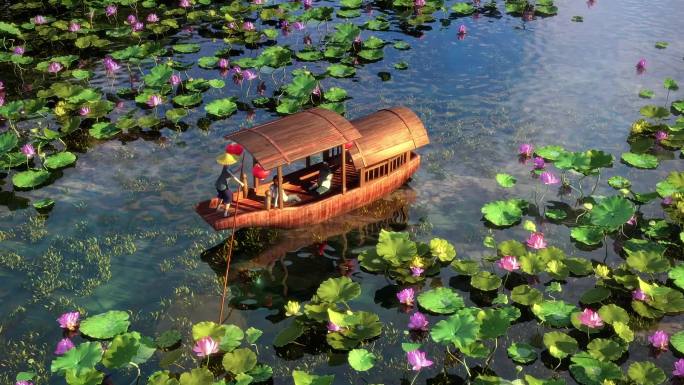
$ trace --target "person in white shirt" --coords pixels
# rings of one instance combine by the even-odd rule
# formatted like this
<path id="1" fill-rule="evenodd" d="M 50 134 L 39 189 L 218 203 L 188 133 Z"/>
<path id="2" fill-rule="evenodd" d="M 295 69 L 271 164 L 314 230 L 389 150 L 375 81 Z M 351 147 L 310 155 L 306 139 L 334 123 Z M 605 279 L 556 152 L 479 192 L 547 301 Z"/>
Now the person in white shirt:
<path id="1" fill-rule="evenodd" d="M 278 203 L 278 196 L 279 192 L 278 183 L 278 178 L 274 177 L 271 185 L 269 188 L 270 193 L 273 200 L 273 207 L 277 207 Z M 283 189 L 283 203 L 296 203 L 301 202 L 301 198 L 295 194 L 286 194 Z"/>
<path id="2" fill-rule="evenodd" d="M 318 195 L 324 194 L 330 190 L 333 178 L 333 174 L 328 163 L 323 161 L 321 170 L 319 172 L 318 180 L 309 188 L 309 192 L 315 190 Z"/>

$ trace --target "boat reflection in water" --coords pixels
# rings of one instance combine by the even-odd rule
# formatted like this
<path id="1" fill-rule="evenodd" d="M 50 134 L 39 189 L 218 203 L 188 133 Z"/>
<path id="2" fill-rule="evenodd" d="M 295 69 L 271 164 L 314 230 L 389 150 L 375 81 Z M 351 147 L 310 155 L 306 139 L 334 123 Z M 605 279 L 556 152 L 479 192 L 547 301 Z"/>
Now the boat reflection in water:
<path id="1" fill-rule="evenodd" d="M 229 274 L 231 306 L 242 309 L 269 308 L 281 308 L 286 300 L 309 300 L 321 282 L 332 276 L 349 275 L 357 270 L 356 254 L 351 251 L 375 245 L 380 229 L 387 229 L 397 231 L 405 229 L 408 224 L 408 210 L 417 193 L 407 185 L 372 203 L 327 221 L 304 228 L 279 230 L 254 228 L 239 230 L 235 238 L 236 243 Z M 222 278 L 225 273 L 229 239 L 201 254 L 201 258 Z"/>

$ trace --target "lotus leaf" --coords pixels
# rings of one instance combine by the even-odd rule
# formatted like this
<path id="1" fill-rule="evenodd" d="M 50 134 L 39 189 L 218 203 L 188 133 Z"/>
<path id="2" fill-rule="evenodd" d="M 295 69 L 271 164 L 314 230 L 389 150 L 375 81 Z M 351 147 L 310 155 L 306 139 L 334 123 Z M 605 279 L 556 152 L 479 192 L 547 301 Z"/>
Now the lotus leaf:
<path id="1" fill-rule="evenodd" d="M 569 368 L 570 372 L 577 382 L 583 385 L 602 385 L 606 383 L 603 381 L 617 380 L 622 377 L 622 372 L 618 366 L 611 362 L 599 361 L 587 353 L 583 352 L 575 355 L 571 358 L 572 363 Z"/>
<path id="2" fill-rule="evenodd" d="M 388 262 L 394 266 L 398 266 L 405 262 L 412 260 L 418 253 L 417 244 L 409 239 L 409 234 L 404 232 L 396 232 L 381 230 L 376 248 L 376 252 Z"/>
<path id="3" fill-rule="evenodd" d="M 511 292 L 511 297 L 512 301 L 528 306 L 541 302 L 543 297 L 542 293 L 538 290 L 527 285 L 520 285 L 513 288 Z"/>
<path id="4" fill-rule="evenodd" d="M 55 203 L 56 202 L 52 199 L 48 198 L 43 199 L 32 202 L 32 206 L 37 210 L 46 210 L 53 207 Z"/>
<path id="5" fill-rule="evenodd" d="M 480 325 L 479 336 L 480 338 L 491 339 L 505 335 L 510 327 L 512 321 L 508 314 L 505 310 L 488 308 L 481 310 L 477 313 L 477 319 Z"/>
<path id="6" fill-rule="evenodd" d="M 457 348 L 462 349 L 476 341 L 480 329 L 480 325 L 474 316 L 469 311 L 462 311 L 436 323 L 430 332 L 431 337 L 435 342 L 447 345 L 453 343 Z"/>
<path id="7" fill-rule="evenodd" d="M 344 56 L 347 51 L 346 49 L 338 47 L 332 46 L 330 46 L 325 49 L 324 54 L 325 58 L 334 58 L 338 59 Z"/>
<path id="8" fill-rule="evenodd" d="M 521 364 L 528 364 L 534 362 L 537 358 L 537 352 L 533 346 L 525 343 L 513 343 L 508 347 L 507 352 L 508 356 L 515 362 Z"/>
<path id="9" fill-rule="evenodd" d="M 458 2 L 453 5 L 452 4 L 451 10 L 458 15 L 466 16 L 471 14 L 475 12 L 476 10 L 475 6 L 474 8 L 470 3 L 462 2 Z"/>
<path id="10" fill-rule="evenodd" d="M 358 312 L 354 313 L 355 319 L 355 323 L 348 328 L 344 333 L 345 337 L 351 338 L 359 341 L 376 337 L 382 333 L 382 325 L 377 314 L 363 311 Z"/>
<path id="11" fill-rule="evenodd" d="M 608 184 L 612 187 L 616 189 L 626 189 L 631 187 L 631 182 L 627 179 L 621 176 L 614 176 L 608 179 Z"/>
<path id="12" fill-rule="evenodd" d="M 507 240 L 499 243 L 498 248 L 499 254 L 502 256 L 515 256 L 519 258 L 527 254 L 527 250 L 525 246 L 521 242 L 514 240 Z"/>
<path id="13" fill-rule="evenodd" d="M 270 366 L 263 364 L 258 364 L 248 373 L 252 378 L 253 382 L 257 383 L 266 381 L 271 378 L 273 374 L 273 370 Z"/>
<path id="14" fill-rule="evenodd" d="M 304 333 L 304 329 L 303 325 L 299 322 L 295 320 L 287 327 L 281 330 L 275 338 L 273 344 L 276 347 L 282 347 L 294 341 L 298 338 Z"/>
<path id="15" fill-rule="evenodd" d="M 651 291 L 652 301 L 648 303 L 653 307 L 667 313 L 675 313 L 684 311 L 684 294 L 677 290 L 664 286 L 660 286 L 652 289 Z"/>
<path id="16" fill-rule="evenodd" d="M 379 19 L 374 19 L 367 21 L 364 25 L 365 29 L 372 30 L 379 31 L 387 30 L 391 27 L 390 26 L 389 22 Z"/>
<path id="17" fill-rule="evenodd" d="M 144 76 L 144 81 L 147 86 L 152 87 L 160 87 L 167 84 L 173 73 L 172 68 L 167 65 L 163 64 L 164 65 L 158 65 L 152 68 L 149 74 Z"/>
<path id="18" fill-rule="evenodd" d="M 241 342 L 244 337 L 244 333 L 238 326 L 234 325 L 224 325 L 223 328 L 224 334 L 220 337 L 219 341 L 219 345 L 221 350 L 227 352 L 231 351 L 237 347 L 240 346 Z"/>
<path id="19" fill-rule="evenodd" d="M 657 168 L 659 164 L 658 160 L 655 156 L 648 154 L 636 154 L 631 152 L 627 152 L 622 154 L 621 159 L 627 164 L 634 167 L 644 169 L 652 169 Z"/>
<path id="20" fill-rule="evenodd" d="M 328 37 L 328 43 L 346 46 L 350 46 L 353 42 L 355 38 L 359 35 L 361 31 L 359 27 L 352 23 L 346 23 L 342 24 L 335 25 L 336 32 Z"/>
<path id="21" fill-rule="evenodd" d="M 600 302 L 610 297 L 611 293 L 610 289 L 602 286 L 598 286 L 590 289 L 586 291 L 582 294 L 580 298 L 580 302 L 584 304 L 592 304 Z"/>
<path id="22" fill-rule="evenodd" d="M 670 344 L 676 351 L 680 353 L 684 353 L 684 331 L 680 331 L 671 335 L 669 340 Z"/>
<path id="23" fill-rule="evenodd" d="M 177 44 L 172 46 L 173 51 L 179 53 L 194 53 L 198 52 L 201 48 L 200 44 L 193 43 L 190 43 L 186 44 Z"/>
<path id="24" fill-rule="evenodd" d="M 245 373 L 253 369 L 257 363 L 257 359 L 256 355 L 252 350 L 245 348 L 239 348 L 225 354 L 222 360 L 223 367 L 227 371 L 234 374 Z"/>
<path id="25" fill-rule="evenodd" d="M 422 292 L 417 298 L 419 305 L 424 309 L 431 312 L 439 314 L 450 314 L 455 312 L 465 306 L 464 301 L 460 294 L 449 288 L 443 287 L 437 287 L 437 288 Z"/>
<path id="26" fill-rule="evenodd" d="M 519 199 L 510 199 L 505 201 L 496 201 L 485 204 L 482 208 L 481 211 L 486 219 L 493 224 L 497 226 L 509 226 L 521 220 L 523 211 L 523 209 L 527 208 L 527 202 Z"/>
<path id="27" fill-rule="evenodd" d="M 291 114 L 298 112 L 302 107 L 303 101 L 293 98 L 282 98 L 276 109 L 277 112 L 284 115 Z"/>
<path id="28" fill-rule="evenodd" d="M 585 276 L 590 274 L 594 271 L 591 263 L 589 260 L 581 258 L 567 258 L 564 262 L 572 274 L 576 276 Z"/>
<path id="29" fill-rule="evenodd" d="M 208 69 L 212 69 L 216 67 L 220 59 L 218 57 L 214 56 L 208 56 L 206 57 L 202 57 L 197 60 L 198 66 L 202 68 Z"/>
<path id="30" fill-rule="evenodd" d="M 104 373 L 101 372 L 93 368 L 85 368 L 80 370 L 74 369 L 66 370 L 65 377 L 66 382 L 70 385 L 100 385 L 104 377 Z"/>
<path id="31" fill-rule="evenodd" d="M 299 100 L 308 100 L 314 90 L 317 86 L 318 82 L 312 75 L 308 74 L 302 74 L 294 77 L 291 83 L 286 85 L 284 88 L 285 92 L 292 97 Z"/>
<path id="32" fill-rule="evenodd" d="M 624 341 L 628 343 L 633 341 L 634 339 L 634 334 L 633 332 L 627 324 L 622 322 L 616 321 L 618 322 L 613 322 L 613 327 L 617 335 Z"/>
<path id="33" fill-rule="evenodd" d="M 76 161 L 76 155 L 68 151 L 64 151 L 49 156 L 44 159 L 43 165 L 49 169 L 55 169 L 62 168 L 68 166 L 72 164 Z"/>
<path id="34" fill-rule="evenodd" d="M 648 251 L 640 250 L 629 254 L 626 261 L 629 267 L 643 273 L 661 273 L 667 271 L 670 267 L 669 261 L 661 255 L 653 251 Z"/>
<path id="35" fill-rule="evenodd" d="M 129 313 L 122 311 L 109 311 L 93 316 L 89 317 L 82 321 L 79 329 L 81 333 L 90 337 L 100 339 L 108 339 L 113 337 L 118 334 L 125 333 L 130 324 L 129 319 Z"/>
<path id="36" fill-rule="evenodd" d="M 178 95 L 173 98 L 173 102 L 178 105 L 185 107 L 190 107 L 198 105 L 202 103 L 202 95 L 199 93 L 188 94 Z"/>
<path id="37" fill-rule="evenodd" d="M 598 338 L 588 342 L 587 349 L 588 353 L 594 358 L 601 361 L 614 361 L 620 358 L 625 352 L 625 344 L 609 339 Z"/>
<path id="38" fill-rule="evenodd" d="M 528 274 L 536 275 L 542 272 L 546 271 L 548 261 L 542 254 L 530 252 L 519 257 L 520 266 L 522 271 Z"/>
<path id="39" fill-rule="evenodd" d="M 158 371 L 154 373 L 148 377 L 147 385 L 179 385 L 178 380 L 170 376 L 170 372 L 166 370 L 162 371 Z"/>
<path id="40" fill-rule="evenodd" d="M 235 102 L 230 98 L 224 98 L 215 100 L 205 105 L 205 111 L 212 115 L 219 117 L 227 117 L 231 115 L 237 111 L 237 106 Z"/>
<path id="41" fill-rule="evenodd" d="M 116 335 L 104 353 L 102 360 L 103 364 L 108 368 L 112 369 L 124 367 L 132 363 L 137 364 L 145 361 L 156 351 L 153 346 L 150 351 L 147 347 L 143 346 L 143 342 L 146 344 L 150 341 L 146 337 L 142 342 L 142 337 L 137 331 Z M 141 362 L 135 362 L 138 355 Z"/>
<path id="42" fill-rule="evenodd" d="M 330 76 L 338 78 L 350 77 L 355 75 L 356 69 L 352 67 L 342 64 L 334 64 L 327 67 L 327 71 Z"/>
<path id="43" fill-rule="evenodd" d="M 544 333 L 543 340 L 544 345 L 548 348 L 550 355 L 556 358 L 561 359 L 573 354 L 578 350 L 578 342 L 573 338 L 565 333 L 554 331 L 553 332 Z"/>
<path id="44" fill-rule="evenodd" d="M 310 374 L 304 371 L 294 370 L 292 373 L 295 385 L 332 385 L 334 379 L 334 375 L 327 375 L 321 376 Z"/>
<path id="45" fill-rule="evenodd" d="M 471 276 L 475 274 L 479 271 L 479 265 L 477 261 L 469 260 L 455 260 L 450 264 L 457 273 L 464 275 Z"/>
<path id="46" fill-rule="evenodd" d="M 70 370 L 77 370 L 92 369 L 102 358 L 103 351 L 99 342 L 84 342 L 52 361 L 51 368 L 51 373 L 62 372 Z"/>
<path id="47" fill-rule="evenodd" d="M 12 131 L 8 131 L 0 134 L 0 155 L 8 152 L 14 149 L 18 144 L 18 138 Z"/>
<path id="48" fill-rule="evenodd" d="M 510 188 L 514 186 L 516 184 L 517 180 L 516 178 L 508 174 L 504 173 L 497 173 L 495 177 L 496 180 L 499 185 L 505 188 Z"/>
<path id="49" fill-rule="evenodd" d="M 398 50 L 406 50 L 410 49 L 410 45 L 406 42 L 402 41 L 398 41 L 393 44 L 393 47 Z"/>
<path id="50" fill-rule="evenodd" d="M 360 10 L 356 9 L 341 9 L 336 12 L 337 17 L 342 18 L 352 18 L 359 17 L 361 14 Z"/>
<path id="51" fill-rule="evenodd" d="M 598 311 L 599 315 L 604 322 L 609 324 L 613 324 L 617 322 L 628 324 L 630 319 L 628 313 L 624 309 L 617 305 L 613 304 L 608 304 L 602 306 Z"/>
<path id="52" fill-rule="evenodd" d="M 680 172 L 672 171 L 666 179 L 656 184 L 656 190 L 661 197 L 670 197 L 678 193 L 684 193 L 684 171 Z"/>
<path id="53" fill-rule="evenodd" d="M 677 82 L 674 79 L 670 78 L 665 78 L 663 84 L 664 88 L 670 91 L 675 91 L 679 89 Z"/>
<path id="54" fill-rule="evenodd" d="M 404 70 L 408 69 L 408 63 L 407 63 L 403 61 L 394 64 L 394 68 L 400 70 Z"/>
<path id="55" fill-rule="evenodd" d="M 456 256 L 456 251 L 453 245 L 444 239 L 438 238 L 432 238 L 429 244 L 430 249 L 430 253 L 435 256 L 442 262 L 449 262 L 453 260 Z"/>
<path id="56" fill-rule="evenodd" d="M 249 344 L 255 344 L 258 339 L 263 335 L 263 331 L 253 327 L 249 327 L 245 332 L 246 339 Z"/>
<path id="57" fill-rule="evenodd" d="M 571 170 L 587 175 L 595 174 L 599 168 L 611 167 L 614 159 L 613 156 L 602 151 L 594 150 L 589 150 L 584 152 L 564 152 L 559 155 L 555 161 L 554 165 L 560 169 Z"/>
<path id="58" fill-rule="evenodd" d="M 559 159 L 567 151 L 560 146 L 550 145 L 551 146 L 546 146 L 538 148 L 534 151 L 537 155 L 545 159 L 552 161 Z"/>
<path id="59" fill-rule="evenodd" d="M 633 362 L 629 367 L 627 372 L 628 376 L 634 383 L 642 385 L 658 385 L 666 381 L 667 378 L 663 370 L 659 368 L 652 362 Z"/>
<path id="60" fill-rule="evenodd" d="M 317 61 L 323 59 L 324 56 L 322 52 L 316 49 L 306 49 L 296 53 L 295 56 L 299 59 L 303 61 Z"/>
<path id="61" fill-rule="evenodd" d="M 376 356 L 372 353 L 365 349 L 354 349 L 349 352 L 348 357 L 348 362 L 353 369 L 357 371 L 366 371 L 370 369 L 374 366 L 376 360 Z"/>
<path id="62" fill-rule="evenodd" d="M 212 373 L 207 368 L 202 367 L 193 369 L 189 372 L 182 373 L 180 376 L 180 385 L 205 385 L 214 383 L 214 377 Z"/>
<path id="63" fill-rule="evenodd" d="M 182 337 L 180 332 L 176 330 L 169 330 L 164 332 L 156 338 L 155 342 L 158 347 L 163 349 L 172 347 L 173 346 L 180 342 Z"/>
<path id="64" fill-rule="evenodd" d="M 324 302 L 334 303 L 339 302 L 347 302 L 356 298 L 361 294 L 361 286 L 347 277 L 340 277 L 338 278 L 330 278 L 320 284 L 319 288 L 317 290 L 316 294 L 319 299 Z"/>
<path id="65" fill-rule="evenodd" d="M 271 47 L 265 48 L 257 58 L 255 63 L 257 67 L 267 67 L 278 68 L 283 67 L 291 63 L 291 52 L 289 49 L 279 46 L 273 46 Z"/>
<path id="66" fill-rule="evenodd" d="M 347 98 L 347 92 L 343 88 L 335 87 L 331 87 L 331 88 L 326 90 L 324 94 L 324 98 L 329 101 L 334 102 L 338 102 L 343 100 Z"/>
<path id="67" fill-rule="evenodd" d="M 367 61 L 376 61 L 381 60 L 384 56 L 383 50 L 381 49 L 362 49 L 362 50 L 358 52 L 358 56 L 362 58 Z"/>
<path id="68" fill-rule="evenodd" d="M 631 301 L 632 308 L 636 313 L 642 317 L 646 318 L 655 319 L 661 318 L 666 313 L 663 311 L 655 308 L 643 302 L 639 301 Z"/>
<path id="69" fill-rule="evenodd" d="M 182 119 L 188 115 L 188 111 L 186 109 L 180 108 L 173 108 L 175 109 L 170 109 L 165 112 L 165 117 L 169 120 L 174 123 L 177 123 Z"/>
<path id="70" fill-rule="evenodd" d="M 18 188 L 32 188 L 37 187 L 45 183 L 49 179 L 50 175 L 48 171 L 36 169 L 30 169 L 30 170 L 19 172 L 13 175 L 12 180 L 13 185 Z"/>
<path id="71" fill-rule="evenodd" d="M 533 304 L 531 308 L 532 312 L 538 317 L 541 322 L 553 327 L 566 327 L 570 325 L 571 314 L 577 310 L 577 307 L 562 300 L 545 300 L 538 303 Z"/>
<path id="72" fill-rule="evenodd" d="M 600 228 L 593 226 L 579 226 L 571 229 L 571 235 L 572 239 L 587 245 L 597 245 L 601 243 L 604 237 L 604 235 Z"/>
<path id="73" fill-rule="evenodd" d="M 496 275 L 491 273 L 487 271 L 480 271 L 471 277 L 471 286 L 477 289 L 484 291 L 489 291 L 494 290 L 500 287 L 502 282 L 501 278 Z"/>

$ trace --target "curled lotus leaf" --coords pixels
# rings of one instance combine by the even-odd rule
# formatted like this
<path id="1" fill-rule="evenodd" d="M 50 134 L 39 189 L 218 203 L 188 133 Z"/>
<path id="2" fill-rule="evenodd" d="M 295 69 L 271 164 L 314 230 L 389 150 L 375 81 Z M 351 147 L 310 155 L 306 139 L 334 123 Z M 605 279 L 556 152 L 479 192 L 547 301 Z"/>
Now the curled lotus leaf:
<path id="1" fill-rule="evenodd" d="M 347 277 L 341 277 L 337 278 L 329 278 L 321 284 L 317 290 L 316 294 L 319 299 L 324 302 L 334 303 L 342 301 L 347 302 L 356 298 L 361 294 L 361 287 L 359 283 L 353 281 Z"/>
<path id="2" fill-rule="evenodd" d="M 237 104 L 230 98 L 225 98 L 221 99 L 218 99 L 211 102 L 205 106 L 205 111 L 210 114 L 219 117 L 227 117 L 231 115 L 237 111 Z"/>

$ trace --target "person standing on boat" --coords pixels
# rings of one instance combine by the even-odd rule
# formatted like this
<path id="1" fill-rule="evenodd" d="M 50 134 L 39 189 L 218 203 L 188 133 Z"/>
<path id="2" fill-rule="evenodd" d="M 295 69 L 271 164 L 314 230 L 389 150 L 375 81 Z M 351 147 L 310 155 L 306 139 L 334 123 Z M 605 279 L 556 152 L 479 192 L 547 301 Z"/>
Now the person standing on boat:
<path id="1" fill-rule="evenodd" d="M 221 173 L 214 183 L 217 191 L 217 198 L 219 199 L 216 211 L 220 211 L 222 203 L 224 206 L 224 217 L 228 217 L 228 212 L 233 198 L 233 194 L 229 186 L 230 181 L 233 180 L 241 186 L 245 185 L 231 171 L 229 167 L 231 165 L 237 163 L 237 157 L 231 154 L 226 153 L 217 157 L 217 162 L 223 166 Z"/>

